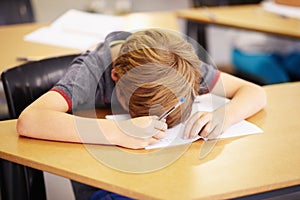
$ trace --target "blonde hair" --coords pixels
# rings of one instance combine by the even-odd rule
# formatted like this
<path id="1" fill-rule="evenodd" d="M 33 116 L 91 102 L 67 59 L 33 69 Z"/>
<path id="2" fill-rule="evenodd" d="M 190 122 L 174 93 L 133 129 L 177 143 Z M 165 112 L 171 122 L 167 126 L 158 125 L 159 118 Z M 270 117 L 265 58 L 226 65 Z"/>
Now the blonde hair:
<path id="1" fill-rule="evenodd" d="M 186 97 L 186 102 L 181 105 L 180 109 L 177 109 L 167 117 L 168 126 L 171 127 L 185 120 L 189 117 L 194 99 L 199 90 L 199 87 L 201 75 L 198 67 L 201 63 L 191 44 L 175 33 L 164 30 L 156 29 L 150 29 L 133 33 L 125 42 L 122 46 L 118 57 L 114 62 L 115 75 L 118 77 L 117 87 L 119 88 L 120 94 L 125 100 L 125 102 L 128 106 L 130 115 L 134 117 L 150 115 L 155 115 L 159 116 L 171 107 L 176 104 L 181 97 Z"/>

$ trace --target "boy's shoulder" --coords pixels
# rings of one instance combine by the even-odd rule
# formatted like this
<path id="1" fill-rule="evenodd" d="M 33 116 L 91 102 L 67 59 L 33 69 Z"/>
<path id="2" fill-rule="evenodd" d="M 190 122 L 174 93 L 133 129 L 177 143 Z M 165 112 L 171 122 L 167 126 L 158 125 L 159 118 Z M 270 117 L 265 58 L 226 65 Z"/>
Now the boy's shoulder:
<path id="1" fill-rule="evenodd" d="M 110 33 L 106 36 L 105 41 L 108 42 L 110 44 L 112 42 L 121 40 L 125 40 L 131 35 L 133 34 L 131 32 L 123 31 L 115 31 Z"/>

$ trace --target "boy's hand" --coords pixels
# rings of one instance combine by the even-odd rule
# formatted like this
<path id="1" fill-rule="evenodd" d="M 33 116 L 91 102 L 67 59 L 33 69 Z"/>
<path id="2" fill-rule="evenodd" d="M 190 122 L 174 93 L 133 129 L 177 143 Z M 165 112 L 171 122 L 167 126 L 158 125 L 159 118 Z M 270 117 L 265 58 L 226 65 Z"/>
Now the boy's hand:
<path id="1" fill-rule="evenodd" d="M 186 123 L 184 133 L 184 139 L 194 138 L 199 135 L 200 135 L 205 138 L 211 139 L 215 138 L 220 135 L 223 131 L 224 114 L 222 113 L 220 109 L 218 109 L 214 112 L 203 112 L 199 111 L 195 113 L 190 117 Z"/>
<path id="2" fill-rule="evenodd" d="M 163 121 L 158 120 L 158 117 L 154 116 L 147 116 L 145 117 L 140 117 L 122 121 L 115 121 L 116 125 L 119 129 L 121 134 L 116 137 L 117 141 L 115 144 L 125 147 L 133 149 L 137 149 L 144 148 L 149 145 L 155 143 L 159 140 L 165 137 L 165 132 L 167 129 L 167 124 Z"/>

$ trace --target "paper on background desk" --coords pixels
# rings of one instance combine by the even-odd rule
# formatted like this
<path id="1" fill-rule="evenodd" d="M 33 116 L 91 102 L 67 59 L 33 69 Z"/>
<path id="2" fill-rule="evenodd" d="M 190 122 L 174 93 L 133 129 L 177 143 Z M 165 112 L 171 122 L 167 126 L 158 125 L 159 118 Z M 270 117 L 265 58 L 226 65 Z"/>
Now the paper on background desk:
<path id="1" fill-rule="evenodd" d="M 270 12 L 277 14 L 282 16 L 295 18 L 299 20 L 300 18 L 300 8 L 295 6 L 291 6 L 280 4 L 275 3 L 277 2 L 271 1 L 263 1 L 261 4 L 263 9 Z"/>
<path id="2" fill-rule="evenodd" d="M 123 17 L 117 16 L 100 14 L 90 13 L 73 9 L 71 9 L 65 13 L 53 22 L 50 26 L 41 28 L 34 31 L 25 36 L 23 40 L 34 42 L 77 49 L 81 50 L 85 50 L 97 44 L 105 39 L 105 38 L 110 32 L 115 31 L 124 30 L 125 19 Z"/>
<path id="3" fill-rule="evenodd" d="M 178 125 L 167 130 L 166 133 L 165 138 L 161 140 L 155 144 L 147 146 L 145 149 L 151 149 L 167 147 L 186 144 L 193 142 L 199 139 L 206 139 L 199 136 L 193 139 L 183 139 L 182 136 L 183 136 L 184 124 L 182 123 Z M 193 107 L 192 113 L 199 111 L 205 111 L 210 112 L 225 104 L 225 103 L 229 101 L 228 99 L 214 95 L 210 94 L 206 94 L 197 97 L 194 102 Z M 221 135 L 217 138 L 228 138 L 241 136 L 253 134 L 258 134 L 264 132 L 254 124 L 249 122 L 245 120 L 240 121 L 242 122 L 237 123 L 230 127 Z M 107 115 L 106 118 L 116 120 L 125 120 L 131 117 L 128 115 Z"/>

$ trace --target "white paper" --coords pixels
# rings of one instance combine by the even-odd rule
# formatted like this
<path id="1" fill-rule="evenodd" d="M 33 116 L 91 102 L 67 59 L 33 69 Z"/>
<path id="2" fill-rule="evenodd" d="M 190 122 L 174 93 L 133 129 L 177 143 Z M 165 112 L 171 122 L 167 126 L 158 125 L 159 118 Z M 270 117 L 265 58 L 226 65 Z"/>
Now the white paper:
<path id="1" fill-rule="evenodd" d="M 272 0 L 270 1 L 263 1 L 262 4 L 263 9 L 265 9 L 267 11 L 283 16 L 287 17 L 291 17 L 295 18 L 300 19 L 300 8 L 295 6 L 291 6 L 279 4 L 276 3 Z"/>
<path id="2" fill-rule="evenodd" d="M 26 41 L 36 42 L 51 45 L 73 48 L 81 50 L 85 50 L 98 43 L 104 40 L 105 38 L 110 32 L 124 30 L 125 19 L 123 17 L 117 16 L 90 13 L 72 9 L 68 11 L 52 23 L 50 26 L 41 28 L 25 36 L 24 39 Z"/>
<path id="3" fill-rule="evenodd" d="M 193 142 L 199 139 L 203 139 L 205 140 L 207 139 L 200 136 L 192 139 L 183 139 L 184 124 L 182 123 L 178 125 L 167 130 L 164 138 L 155 144 L 147 146 L 145 149 L 151 149 L 167 147 L 186 144 Z M 192 114 L 197 111 L 202 111 L 211 112 L 221 106 L 228 102 L 229 100 L 225 98 L 211 94 L 207 94 L 196 97 L 193 107 Z M 253 134 L 258 134 L 264 132 L 254 124 L 249 122 L 243 119 L 242 121 L 233 125 L 226 130 L 222 135 L 218 136 L 219 139 L 224 138 L 243 136 Z M 115 120 L 123 120 L 130 119 L 130 115 L 107 115 L 105 118 Z"/>

